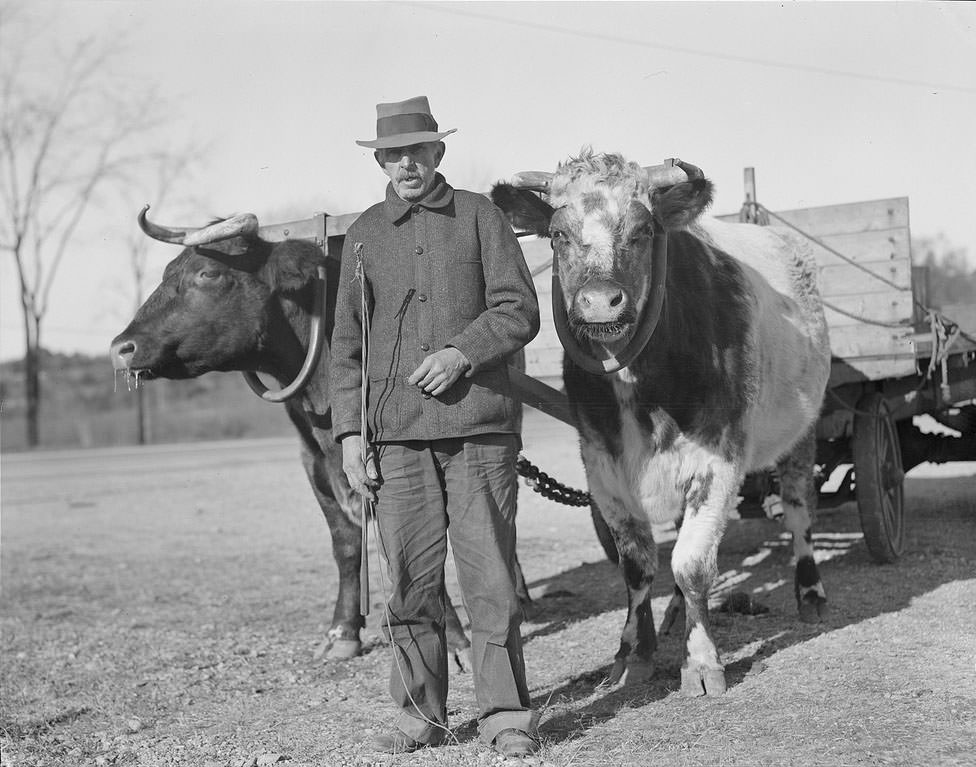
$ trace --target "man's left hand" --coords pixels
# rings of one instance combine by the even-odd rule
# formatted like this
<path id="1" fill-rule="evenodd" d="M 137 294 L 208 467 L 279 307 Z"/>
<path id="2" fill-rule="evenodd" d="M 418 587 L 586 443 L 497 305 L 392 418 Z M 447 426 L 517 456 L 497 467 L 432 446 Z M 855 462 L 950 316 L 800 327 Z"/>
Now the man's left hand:
<path id="1" fill-rule="evenodd" d="M 424 391 L 434 396 L 440 395 L 453 385 L 461 375 L 465 373 L 471 366 L 469 361 L 461 351 L 453 347 L 447 347 L 427 356 L 416 370 L 407 378 L 410 384 L 416 385 Z"/>

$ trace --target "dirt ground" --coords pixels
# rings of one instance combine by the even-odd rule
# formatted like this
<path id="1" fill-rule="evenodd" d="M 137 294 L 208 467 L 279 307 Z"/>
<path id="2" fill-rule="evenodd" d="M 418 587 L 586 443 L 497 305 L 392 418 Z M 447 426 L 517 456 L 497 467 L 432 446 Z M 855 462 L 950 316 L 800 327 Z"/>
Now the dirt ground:
<path id="1" fill-rule="evenodd" d="M 308 489 L 291 439 L 2 457 L 2 690 L 0 738 L 3 765 L 184 765 L 200 767 L 251 765 L 491 765 L 499 760 L 476 742 L 474 694 L 469 674 L 452 675 L 451 746 L 393 758 L 369 752 L 370 737 L 389 727 L 393 717 L 387 697 L 390 651 L 380 638 L 378 608 L 369 617 L 364 655 L 348 662 L 327 664 L 321 657 L 337 581 L 327 531 Z M 795 617 L 788 543 L 778 524 L 759 519 L 732 523 L 720 551 L 721 587 L 747 591 L 770 608 L 764 616 L 713 616 L 728 672 L 729 691 L 724 697 L 688 699 L 677 696 L 681 653 L 678 636 L 663 636 L 651 678 L 613 687 L 602 684 L 615 652 L 627 602 L 620 575 L 601 553 L 586 510 L 559 506 L 521 488 L 519 554 L 535 600 L 522 632 L 532 698 L 541 714 L 542 752 L 532 763 L 551 765 L 973 765 L 976 745 L 976 463 L 916 468 L 906 480 L 907 552 L 896 566 L 875 566 L 866 552 L 853 504 L 820 514 L 815 536 L 833 614 L 822 625 L 801 625 Z M 525 455 L 567 485 L 583 485 L 573 432 L 532 412 L 526 418 Z M 664 542 L 654 592 L 655 618 L 660 622 L 672 585 L 669 542 Z M 383 600 L 374 556 L 373 604 Z"/>

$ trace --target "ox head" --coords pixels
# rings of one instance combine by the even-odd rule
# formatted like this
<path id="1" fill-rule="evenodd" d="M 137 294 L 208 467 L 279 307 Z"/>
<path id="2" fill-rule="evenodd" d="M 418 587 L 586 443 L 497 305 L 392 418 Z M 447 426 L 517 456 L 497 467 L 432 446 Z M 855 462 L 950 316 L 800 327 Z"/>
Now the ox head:
<path id="1" fill-rule="evenodd" d="M 686 228 L 710 204 L 712 186 L 695 167 L 675 160 L 675 167 L 646 169 L 615 154 L 596 154 L 585 148 L 580 156 L 560 165 L 554 174 L 529 174 L 529 181 L 495 185 L 491 199 L 508 214 L 513 226 L 551 239 L 558 283 L 570 328 L 577 337 L 597 343 L 610 350 L 619 349 L 631 340 L 651 299 L 651 287 L 654 281 L 652 253 L 655 241 L 672 231 Z M 541 199 L 533 191 L 545 192 Z"/>
<path id="2" fill-rule="evenodd" d="M 296 239 L 274 244 L 259 237 L 257 220 L 251 213 L 215 222 L 205 227 L 176 229 L 156 225 L 146 218 L 147 207 L 139 215 L 139 225 L 148 236 L 161 241 L 184 246 L 180 254 L 166 266 L 162 280 L 138 311 L 125 330 L 113 340 L 110 351 L 114 368 L 142 378 L 161 377 L 175 379 L 192 378 L 211 371 L 254 370 L 277 374 L 291 367 L 304 356 L 302 342 L 290 328 L 299 326 L 313 300 L 317 269 L 326 261 L 319 247 Z"/>

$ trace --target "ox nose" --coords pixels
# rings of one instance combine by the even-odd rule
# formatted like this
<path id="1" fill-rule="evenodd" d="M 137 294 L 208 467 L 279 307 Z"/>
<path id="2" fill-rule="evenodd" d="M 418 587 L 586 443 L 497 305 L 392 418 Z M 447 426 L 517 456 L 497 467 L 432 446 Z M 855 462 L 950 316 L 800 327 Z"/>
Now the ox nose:
<path id="1" fill-rule="evenodd" d="M 116 341 L 110 348 L 110 355 L 114 370 L 128 370 L 131 366 L 131 362 L 137 349 L 137 344 L 131 340 L 124 340 L 122 341 Z"/>
<path id="2" fill-rule="evenodd" d="M 627 308 L 629 303 L 629 297 L 621 285 L 608 280 L 594 280 L 587 283 L 578 291 L 574 299 L 576 314 L 583 321 L 589 323 L 602 323 L 616 321 Z"/>

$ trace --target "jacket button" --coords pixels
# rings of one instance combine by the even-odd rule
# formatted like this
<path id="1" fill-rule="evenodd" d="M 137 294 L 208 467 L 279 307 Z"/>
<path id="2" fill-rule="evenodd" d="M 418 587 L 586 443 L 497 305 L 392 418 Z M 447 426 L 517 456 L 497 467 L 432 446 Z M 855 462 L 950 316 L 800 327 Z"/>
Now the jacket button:
<path id="1" fill-rule="evenodd" d="M 422 246 L 417 246 L 415 249 L 415 253 L 419 255 L 423 254 L 424 250 Z"/>
<path id="2" fill-rule="evenodd" d="M 427 392 L 423 392 L 421 396 L 425 399 L 430 399 L 432 395 L 431 394 Z"/>
<path id="3" fill-rule="evenodd" d="M 422 343 L 420 347 L 422 351 L 428 351 L 430 348 L 429 344 L 425 343 Z"/>
<path id="4" fill-rule="evenodd" d="M 420 294 L 417 299 L 421 302 L 426 302 L 428 298 L 426 294 Z"/>

